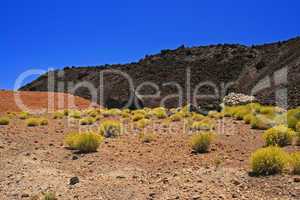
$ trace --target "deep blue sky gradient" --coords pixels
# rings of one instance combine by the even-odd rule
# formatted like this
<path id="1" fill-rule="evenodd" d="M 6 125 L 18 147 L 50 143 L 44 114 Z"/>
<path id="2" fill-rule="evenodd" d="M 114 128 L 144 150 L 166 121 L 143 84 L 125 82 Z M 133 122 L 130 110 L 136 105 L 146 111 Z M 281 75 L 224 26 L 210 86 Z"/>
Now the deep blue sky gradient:
<path id="1" fill-rule="evenodd" d="M 134 62 L 148 54 L 158 53 L 162 49 L 175 48 L 181 45 L 193 46 L 220 43 L 241 43 L 246 45 L 267 43 L 291 38 L 300 35 L 300 1 L 296 0 L 217 0 L 106 0 L 0 0 L 0 65 L 1 69 L 0 80 L 0 88 L 12 89 L 15 81 L 19 74 L 29 69 L 62 68 L 66 66 L 82 66 Z"/>

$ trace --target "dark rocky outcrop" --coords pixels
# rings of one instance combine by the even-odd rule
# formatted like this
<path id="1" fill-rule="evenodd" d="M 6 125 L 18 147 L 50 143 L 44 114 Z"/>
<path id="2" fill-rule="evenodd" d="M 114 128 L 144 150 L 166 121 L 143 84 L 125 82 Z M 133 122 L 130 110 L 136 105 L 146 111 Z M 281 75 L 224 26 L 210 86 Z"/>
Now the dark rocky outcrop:
<path id="1" fill-rule="evenodd" d="M 288 106 L 293 107 L 299 105 L 300 92 L 300 38 L 295 38 L 288 41 L 249 47 L 241 45 L 228 44 L 205 46 L 187 48 L 183 46 L 174 50 L 163 50 L 160 54 L 148 56 L 136 63 L 121 65 L 110 65 L 91 67 L 68 67 L 61 70 L 54 71 L 55 80 L 54 91 L 71 92 L 82 97 L 96 101 L 101 104 L 110 107 L 119 107 L 125 104 L 134 90 L 138 94 L 132 99 L 137 99 L 140 105 L 149 107 L 158 106 L 164 98 L 168 98 L 164 102 L 167 107 L 176 107 L 180 106 L 180 99 L 175 96 L 171 97 L 167 95 L 178 94 L 178 86 L 182 87 L 182 103 L 196 103 L 191 100 L 198 94 L 206 95 L 213 94 L 216 96 L 207 96 L 197 99 L 197 103 L 221 101 L 226 94 L 233 92 L 248 94 L 254 94 L 259 101 L 265 103 L 274 104 L 276 100 L 282 103 L 287 92 Z M 30 91 L 46 91 L 51 90 L 48 86 L 48 79 L 49 73 L 43 75 L 36 80 L 19 89 L 21 90 Z M 73 92 L 68 90 L 67 87 L 60 89 L 58 83 L 68 85 L 77 84 L 86 81 L 95 87 L 96 94 L 95 97 L 84 87 L 80 88 Z M 133 88 L 129 87 L 130 85 L 126 78 L 115 73 L 105 73 L 102 83 L 99 74 L 106 70 L 120 70 L 130 76 L 132 80 Z M 155 83 L 160 90 L 159 96 L 156 90 L 152 83 Z M 141 95 L 156 95 L 149 98 L 142 98 Z M 206 81 L 210 83 L 202 86 L 198 84 Z M 100 91 L 104 92 L 103 98 L 99 98 Z M 138 89 L 138 86 L 146 82 L 148 82 Z M 189 86 L 192 93 L 188 96 Z M 190 70 L 190 77 L 186 75 Z"/>

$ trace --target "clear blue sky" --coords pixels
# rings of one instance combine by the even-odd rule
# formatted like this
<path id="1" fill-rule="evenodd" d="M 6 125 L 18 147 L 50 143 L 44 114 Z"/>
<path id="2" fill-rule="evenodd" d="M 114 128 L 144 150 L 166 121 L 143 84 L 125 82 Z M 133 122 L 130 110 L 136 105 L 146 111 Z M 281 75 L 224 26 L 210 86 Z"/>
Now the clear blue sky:
<path id="1" fill-rule="evenodd" d="M 0 0 L 0 65 L 1 69 L 0 80 L 0 88 L 12 89 L 18 75 L 28 69 L 62 68 L 66 66 L 80 66 L 131 62 L 140 59 L 146 54 L 158 53 L 161 49 L 175 48 L 183 44 L 190 46 L 203 45 L 215 43 L 229 43 L 258 44 L 288 39 L 300 35 L 300 1 L 294 0 L 194 0 L 83 0 Z"/>

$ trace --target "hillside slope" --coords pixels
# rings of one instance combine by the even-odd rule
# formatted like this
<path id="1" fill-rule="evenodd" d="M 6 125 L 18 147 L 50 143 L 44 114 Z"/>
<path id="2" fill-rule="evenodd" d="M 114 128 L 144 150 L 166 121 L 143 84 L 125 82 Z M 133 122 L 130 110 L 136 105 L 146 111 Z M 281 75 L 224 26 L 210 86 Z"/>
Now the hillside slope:
<path id="1" fill-rule="evenodd" d="M 121 70 L 127 74 L 132 78 L 135 91 L 140 84 L 147 82 L 151 82 L 157 84 L 161 92 L 158 98 L 145 98 L 141 99 L 141 104 L 151 107 L 158 106 L 159 102 L 168 95 L 174 94 L 178 94 L 178 90 L 174 84 L 170 85 L 165 83 L 177 83 L 183 90 L 183 105 L 188 99 L 189 83 L 192 93 L 196 90 L 197 86 L 205 81 L 212 83 L 218 87 L 218 96 L 214 99 L 209 99 L 203 98 L 197 101 L 219 102 L 225 94 L 231 91 L 243 92 L 249 94 L 259 85 L 262 86 L 255 94 L 259 99 L 266 103 L 275 103 L 275 93 L 280 94 L 280 88 L 288 88 L 288 102 L 290 107 L 298 106 L 300 94 L 299 92 L 300 52 L 300 38 L 295 38 L 288 41 L 250 47 L 241 45 L 229 44 L 205 46 L 187 48 L 183 46 L 173 50 L 162 50 L 160 54 L 148 56 L 136 63 L 121 65 L 110 65 L 91 67 L 66 68 L 62 70 L 54 71 L 55 77 L 55 91 L 68 92 L 66 87 L 59 90 L 58 85 L 64 81 L 65 85 L 76 84 L 85 81 L 92 83 L 97 89 L 98 95 L 100 90 L 100 72 L 107 69 Z M 104 99 L 98 98 L 94 100 L 103 105 L 110 107 L 120 107 L 128 100 L 128 96 L 131 90 L 128 83 L 125 78 L 119 75 L 110 73 L 104 75 Z M 24 86 L 19 90 L 30 91 L 48 91 L 48 73 L 40 77 L 31 83 Z M 78 88 L 74 93 L 84 98 L 91 99 L 92 94 L 85 88 Z M 200 87 L 197 94 L 213 94 L 214 90 L 211 86 L 207 86 Z M 165 103 L 167 107 L 177 107 L 180 99 L 176 98 L 169 98 Z M 149 86 L 142 87 L 139 94 L 154 94 L 155 90 Z M 189 67 L 191 74 L 190 78 L 186 75 Z M 221 88 L 229 85 L 225 91 Z M 284 89 L 281 98 L 284 99 Z M 195 96 L 191 94 L 191 99 Z M 62 77 L 61 72 L 64 72 Z"/>
<path id="2" fill-rule="evenodd" d="M 84 109 L 88 108 L 91 104 L 91 102 L 87 100 L 80 97 L 76 97 L 72 95 L 61 93 L 36 92 L 18 92 L 19 96 L 22 102 L 26 107 L 27 109 L 34 110 L 40 110 L 44 109 L 48 110 L 52 107 L 48 105 L 53 105 L 53 110 L 61 110 L 70 108 L 71 109 Z M 18 104 L 15 97 L 16 93 L 12 91 L 0 91 L 0 113 L 9 112 L 18 112 L 23 110 Z"/>

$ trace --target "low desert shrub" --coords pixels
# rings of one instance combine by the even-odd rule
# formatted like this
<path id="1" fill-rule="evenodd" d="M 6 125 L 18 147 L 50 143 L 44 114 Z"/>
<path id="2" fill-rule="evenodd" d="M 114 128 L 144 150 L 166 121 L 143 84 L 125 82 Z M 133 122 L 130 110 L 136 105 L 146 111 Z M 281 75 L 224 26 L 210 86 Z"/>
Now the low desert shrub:
<path id="1" fill-rule="evenodd" d="M 272 120 L 263 115 L 255 115 L 257 116 L 253 116 L 250 123 L 252 128 L 255 129 L 265 130 L 271 128 L 275 125 L 275 122 Z"/>
<path id="2" fill-rule="evenodd" d="M 281 173 L 289 162 L 289 156 L 285 151 L 278 147 L 270 146 L 270 147 L 259 149 L 254 152 L 251 156 L 250 163 L 251 161 L 252 172 L 256 175 L 272 175 L 274 174 Z"/>
<path id="3" fill-rule="evenodd" d="M 144 133 L 144 132 L 140 134 L 140 140 L 144 143 L 150 143 L 156 139 L 156 135 L 155 134 L 150 132 L 151 133 Z"/>
<path id="4" fill-rule="evenodd" d="M 24 120 L 29 118 L 29 113 L 24 111 L 20 113 L 19 114 L 19 119 L 20 119 Z"/>
<path id="5" fill-rule="evenodd" d="M 0 120 L 0 125 L 9 125 L 10 121 L 10 119 L 6 117 L 1 117 Z"/>
<path id="6" fill-rule="evenodd" d="M 60 112 L 55 112 L 53 116 L 53 119 L 63 119 L 64 115 L 65 116 L 63 112 L 59 111 Z"/>
<path id="7" fill-rule="evenodd" d="M 282 147 L 291 144 L 295 133 L 293 130 L 283 125 L 279 125 L 279 126 L 274 127 L 267 130 L 263 135 L 263 137 L 267 146 L 278 146 Z"/>
<path id="8" fill-rule="evenodd" d="M 167 113 L 165 108 L 161 107 L 157 107 L 159 108 L 155 108 L 150 111 L 150 114 L 155 117 L 159 119 L 163 119 L 168 117 Z"/>
<path id="9" fill-rule="evenodd" d="M 112 137 L 116 137 L 120 135 L 121 133 L 121 129 L 122 127 L 120 122 L 118 121 L 110 120 L 106 120 L 108 121 L 103 121 L 100 125 L 99 131 L 101 135 L 102 135 L 107 138 Z"/>
<path id="10" fill-rule="evenodd" d="M 211 111 L 208 113 L 208 117 L 210 117 L 216 119 L 222 119 L 224 117 L 224 113 L 223 112 Z"/>
<path id="11" fill-rule="evenodd" d="M 203 119 L 205 120 L 200 121 L 196 121 L 192 123 L 191 128 L 194 131 L 206 131 L 214 129 L 215 125 L 216 124 L 212 121 L 208 120 Z"/>
<path id="12" fill-rule="evenodd" d="M 248 114 L 244 116 L 243 119 L 246 124 L 250 124 L 252 119 L 254 116 L 252 114 Z"/>
<path id="13" fill-rule="evenodd" d="M 300 132 L 300 121 L 298 122 L 297 123 L 295 127 L 295 130 L 298 132 Z"/>
<path id="14" fill-rule="evenodd" d="M 290 157 L 290 162 L 293 174 L 295 174 L 300 175 L 300 153 L 298 152 L 296 153 L 292 153 Z"/>
<path id="15" fill-rule="evenodd" d="M 48 120 L 45 118 L 40 118 L 39 120 L 39 124 L 42 126 L 47 126 L 48 124 Z"/>
<path id="16" fill-rule="evenodd" d="M 115 109 L 110 109 L 105 111 L 102 113 L 104 117 L 113 117 L 120 116 L 122 113 L 123 112 L 119 109 L 113 108 Z"/>
<path id="17" fill-rule="evenodd" d="M 71 112 L 70 110 L 69 117 L 76 119 L 80 119 L 81 117 L 81 112 L 77 110 L 72 110 Z"/>
<path id="18" fill-rule="evenodd" d="M 95 118 L 91 117 L 87 117 L 83 118 L 79 121 L 80 125 L 91 125 L 96 121 Z"/>
<path id="19" fill-rule="evenodd" d="M 300 108 L 296 108 L 298 109 L 292 109 L 287 112 L 287 119 L 288 127 L 294 129 L 295 129 L 297 124 L 300 120 Z"/>
<path id="20" fill-rule="evenodd" d="M 139 113 L 135 113 L 132 117 L 133 122 L 134 121 L 138 121 L 144 118 L 146 116 L 143 114 Z"/>
<path id="21" fill-rule="evenodd" d="M 181 121 L 183 117 L 181 113 L 179 112 L 173 114 L 169 117 L 170 121 L 174 122 L 177 121 Z"/>
<path id="22" fill-rule="evenodd" d="M 48 192 L 43 195 L 43 200 L 57 200 L 56 195 L 54 192 Z"/>
<path id="23" fill-rule="evenodd" d="M 28 127 L 33 127 L 41 125 L 40 124 L 40 119 L 38 118 L 30 118 L 26 120 L 26 123 Z"/>
<path id="24" fill-rule="evenodd" d="M 98 148 L 104 139 L 102 136 L 94 133 L 70 133 L 72 134 L 68 134 L 65 138 L 65 142 L 68 146 L 70 149 L 77 150 L 82 153 L 88 153 L 97 151 Z"/>
<path id="25" fill-rule="evenodd" d="M 145 128 L 146 126 L 150 125 L 151 121 L 151 120 L 144 118 L 136 122 L 136 126 L 141 129 Z"/>
<path id="26" fill-rule="evenodd" d="M 201 133 L 198 133 L 192 136 L 190 142 L 193 150 L 198 153 L 204 153 L 208 151 L 212 142 L 214 138 L 215 134 L 211 132 L 205 132 Z"/>
<path id="27" fill-rule="evenodd" d="M 192 120 L 195 121 L 200 121 L 204 119 L 206 117 L 202 115 L 197 113 L 192 113 Z"/>

